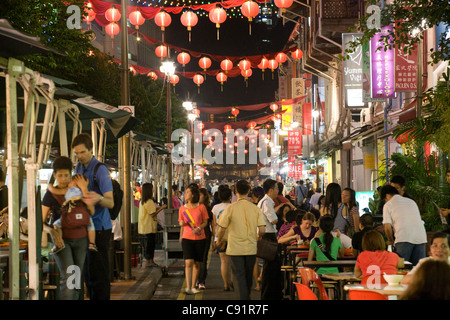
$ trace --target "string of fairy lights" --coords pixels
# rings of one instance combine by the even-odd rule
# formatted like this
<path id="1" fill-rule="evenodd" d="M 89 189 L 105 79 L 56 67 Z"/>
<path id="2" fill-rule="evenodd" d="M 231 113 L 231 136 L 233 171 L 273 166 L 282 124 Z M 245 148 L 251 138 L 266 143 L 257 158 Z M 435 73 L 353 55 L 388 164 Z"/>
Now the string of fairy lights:
<path id="1" fill-rule="evenodd" d="M 150 0 L 146 1 L 138 0 L 130 0 L 138 5 L 153 7 L 163 7 L 172 6 L 176 7 L 180 6 L 184 7 L 188 7 L 191 5 L 202 5 L 215 3 L 211 1 L 185 0 L 174 1 L 172 0 Z M 257 18 L 263 19 L 270 18 L 274 12 L 274 2 L 269 2 L 271 3 L 266 3 L 260 7 L 260 12 Z M 240 8 L 231 8 L 226 10 L 227 12 L 227 17 L 232 18 L 239 18 L 246 19 L 246 17 L 242 15 Z M 200 17 L 208 17 L 208 12 L 200 8 L 200 10 L 193 11 Z"/>

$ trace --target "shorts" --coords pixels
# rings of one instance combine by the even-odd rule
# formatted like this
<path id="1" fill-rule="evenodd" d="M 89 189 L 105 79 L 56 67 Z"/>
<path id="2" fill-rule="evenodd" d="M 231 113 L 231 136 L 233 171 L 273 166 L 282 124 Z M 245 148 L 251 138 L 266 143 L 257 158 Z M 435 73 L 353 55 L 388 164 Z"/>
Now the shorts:
<path id="1" fill-rule="evenodd" d="M 184 239 L 183 237 L 182 242 L 183 258 L 186 260 L 193 260 L 196 262 L 201 262 L 203 261 L 203 257 L 205 242 L 204 240 L 196 240 Z"/>

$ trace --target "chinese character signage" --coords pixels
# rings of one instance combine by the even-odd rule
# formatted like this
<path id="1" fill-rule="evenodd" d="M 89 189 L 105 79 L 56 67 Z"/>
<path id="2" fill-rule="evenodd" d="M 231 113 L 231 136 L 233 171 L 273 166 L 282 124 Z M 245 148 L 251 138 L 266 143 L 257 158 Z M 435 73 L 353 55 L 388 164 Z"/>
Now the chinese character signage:
<path id="1" fill-rule="evenodd" d="M 292 78 L 292 99 L 297 98 L 305 95 L 305 81 L 301 78 Z M 292 105 L 292 121 L 301 124 L 302 122 L 302 110 L 303 100 L 302 102 L 295 104 Z"/>
<path id="2" fill-rule="evenodd" d="M 417 91 L 417 48 L 411 51 L 410 55 L 407 51 L 406 54 L 400 46 L 395 49 L 395 91 L 401 91 L 405 92 L 410 91 Z"/>
<path id="3" fill-rule="evenodd" d="M 371 55 L 371 92 L 372 98 L 395 98 L 394 75 L 394 49 L 389 49 L 384 47 L 384 37 L 388 35 L 393 28 L 392 26 L 382 27 L 380 33 L 374 35 L 370 43 Z"/>
<path id="4" fill-rule="evenodd" d="M 343 42 L 344 56 L 348 55 L 350 57 L 344 60 L 343 65 L 343 81 L 345 96 L 345 105 L 347 108 L 356 107 L 364 107 L 363 94 L 363 71 L 362 46 L 360 45 L 354 49 L 350 48 L 350 43 L 355 41 L 361 38 L 361 34 L 344 33 L 342 36 Z M 347 49 L 354 51 L 350 53 L 344 52 Z"/>
<path id="5" fill-rule="evenodd" d="M 278 90 L 279 100 L 285 99 L 289 98 L 287 96 L 287 89 L 286 76 L 279 76 L 278 79 L 279 85 Z"/>
<path id="6" fill-rule="evenodd" d="M 281 129 L 285 131 L 289 130 L 290 126 L 291 128 L 292 118 L 292 105 L 283 105 L 282 108 L 283 111 L 286 111 L 282 114 L 282 118 Z"/>
<path id="7" fill-rule="evenodd" d="M 301 155 L 302 153 L 302 134 L 301 130 L 291 130 L 289 131 L 288 132 L 288 162 L 292 162 L 295 160 L 295 156 L 297 155 Z"/>

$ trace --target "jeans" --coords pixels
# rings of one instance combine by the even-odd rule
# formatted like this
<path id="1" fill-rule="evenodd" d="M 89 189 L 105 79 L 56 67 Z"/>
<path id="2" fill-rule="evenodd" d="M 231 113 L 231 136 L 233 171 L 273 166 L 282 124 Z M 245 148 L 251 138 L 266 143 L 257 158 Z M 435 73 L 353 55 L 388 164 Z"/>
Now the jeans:
<path id="1" fill-rule="evenodd" d="M 275 259 L 271 261 L 264 260 L 262 276 L 261 293 L 261 300 L 281 300 L 283 296 L 282 293 L 282 286 L 283 280 L 281 270 L 281 262 L 279 252 L 278 252 Z M 275 233 L 267 233 L 263 235 L 263 237 L 275 242 L 277 242 L 277 238 Z"/>
<path id="2" fill-rule="evenodd" d="M 239 300 L 250 300 L 250 294 L 252 285 L 253 275 L 253 270 L 256 260 L 256 255 L 249 255 L 247 256 L 230 256 L 231 266 L 232 271 L 234 279 L 234 284 L 237 288 L 239 295 Z"/>
<path id="3" fill-rule="evenodd" d="M 82 283 L 81 278 L 86 256 L 88 245 L 88 237 L 77 239 L 64 239 L 65 248 L 55 255 L 55 259 L 60 270 L 61 283 L 60 292 L 60 296 L 61 300 L 83 300 L 82 289 Z M 68 268 L 74 265 L 80 268 L 78 269 Z"/>
<path id="4" fill-rule="evenodd" d="M 203 260 L 200 264 L 198 279 L 197 283 L 203 283 L 204 285 L 206 280 L 207 274 L 207 270 L 208 256 L 211 244 L 211 237 L 207 237 L 204 241 L 205 241 L 205 244 L 203 254 Z"/>
<path id="5" fill-rule="evenodd" d="M 395 252 L 401 257 L 410 262 L 415 266 L 418 262 L 421 259 L 426 257 L 426 243 L 420 244 L 414 244 L 406 242 L 398 242 L 400 243 L 395 243 Z"/>
<path id="6" fill-rule="evenodd" d="M 84 275 L 86 280 L 86 285 L 89 297 L 92 300 L 110 300 L 110 282 L 109 259 L 109 250 L 111 234 L 111 229 L 107 230 L 96 231 L 96 245 L 99 252 L 88 251 Z"/>

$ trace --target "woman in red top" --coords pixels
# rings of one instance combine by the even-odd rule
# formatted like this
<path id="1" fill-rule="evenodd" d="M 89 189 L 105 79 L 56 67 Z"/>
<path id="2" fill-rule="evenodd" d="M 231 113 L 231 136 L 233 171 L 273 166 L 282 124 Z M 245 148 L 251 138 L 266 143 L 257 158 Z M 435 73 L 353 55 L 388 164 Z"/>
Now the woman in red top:
<path id="1" fill-rule="evenodd" d="M 203 259 L 203 254 L 205 242 L 205 234 L 204 229 L 208 224 L 208 213 L 206 208 L 203 204 L 199 204 L 200 194 L 198 187 L 191 185 L 185 190 L 185 197 L 186 205 L 179 208 L 179 218 L 178 220 L 181 227 L 180 237 L 180 241 L 182 245 L 183 255 L 185 260 L 186 294 L 193 294 L 201 292 L 194 287 L 198 277 L 200 265 Z"/>
<path id="2" fill-rule="evenodd" d="M 355 277 L 362 278 L 362 284 L 368 281 L 369 277 L 376 282 L 381 283 L 385 283 L 384 279 L 382 276 L 384 273 L 389 274 L 396 274 L 399 263 L 399 256 L 395 253 L 386 250 L 386 244 L 381 233 L 375 230 L 372 230 L 365 233 L 362 240 L 362 245 L 363 251 L 358 256 L 354 271 Z M 375 275 L 379 276 L 376 278 L 371 278 Z"/>

